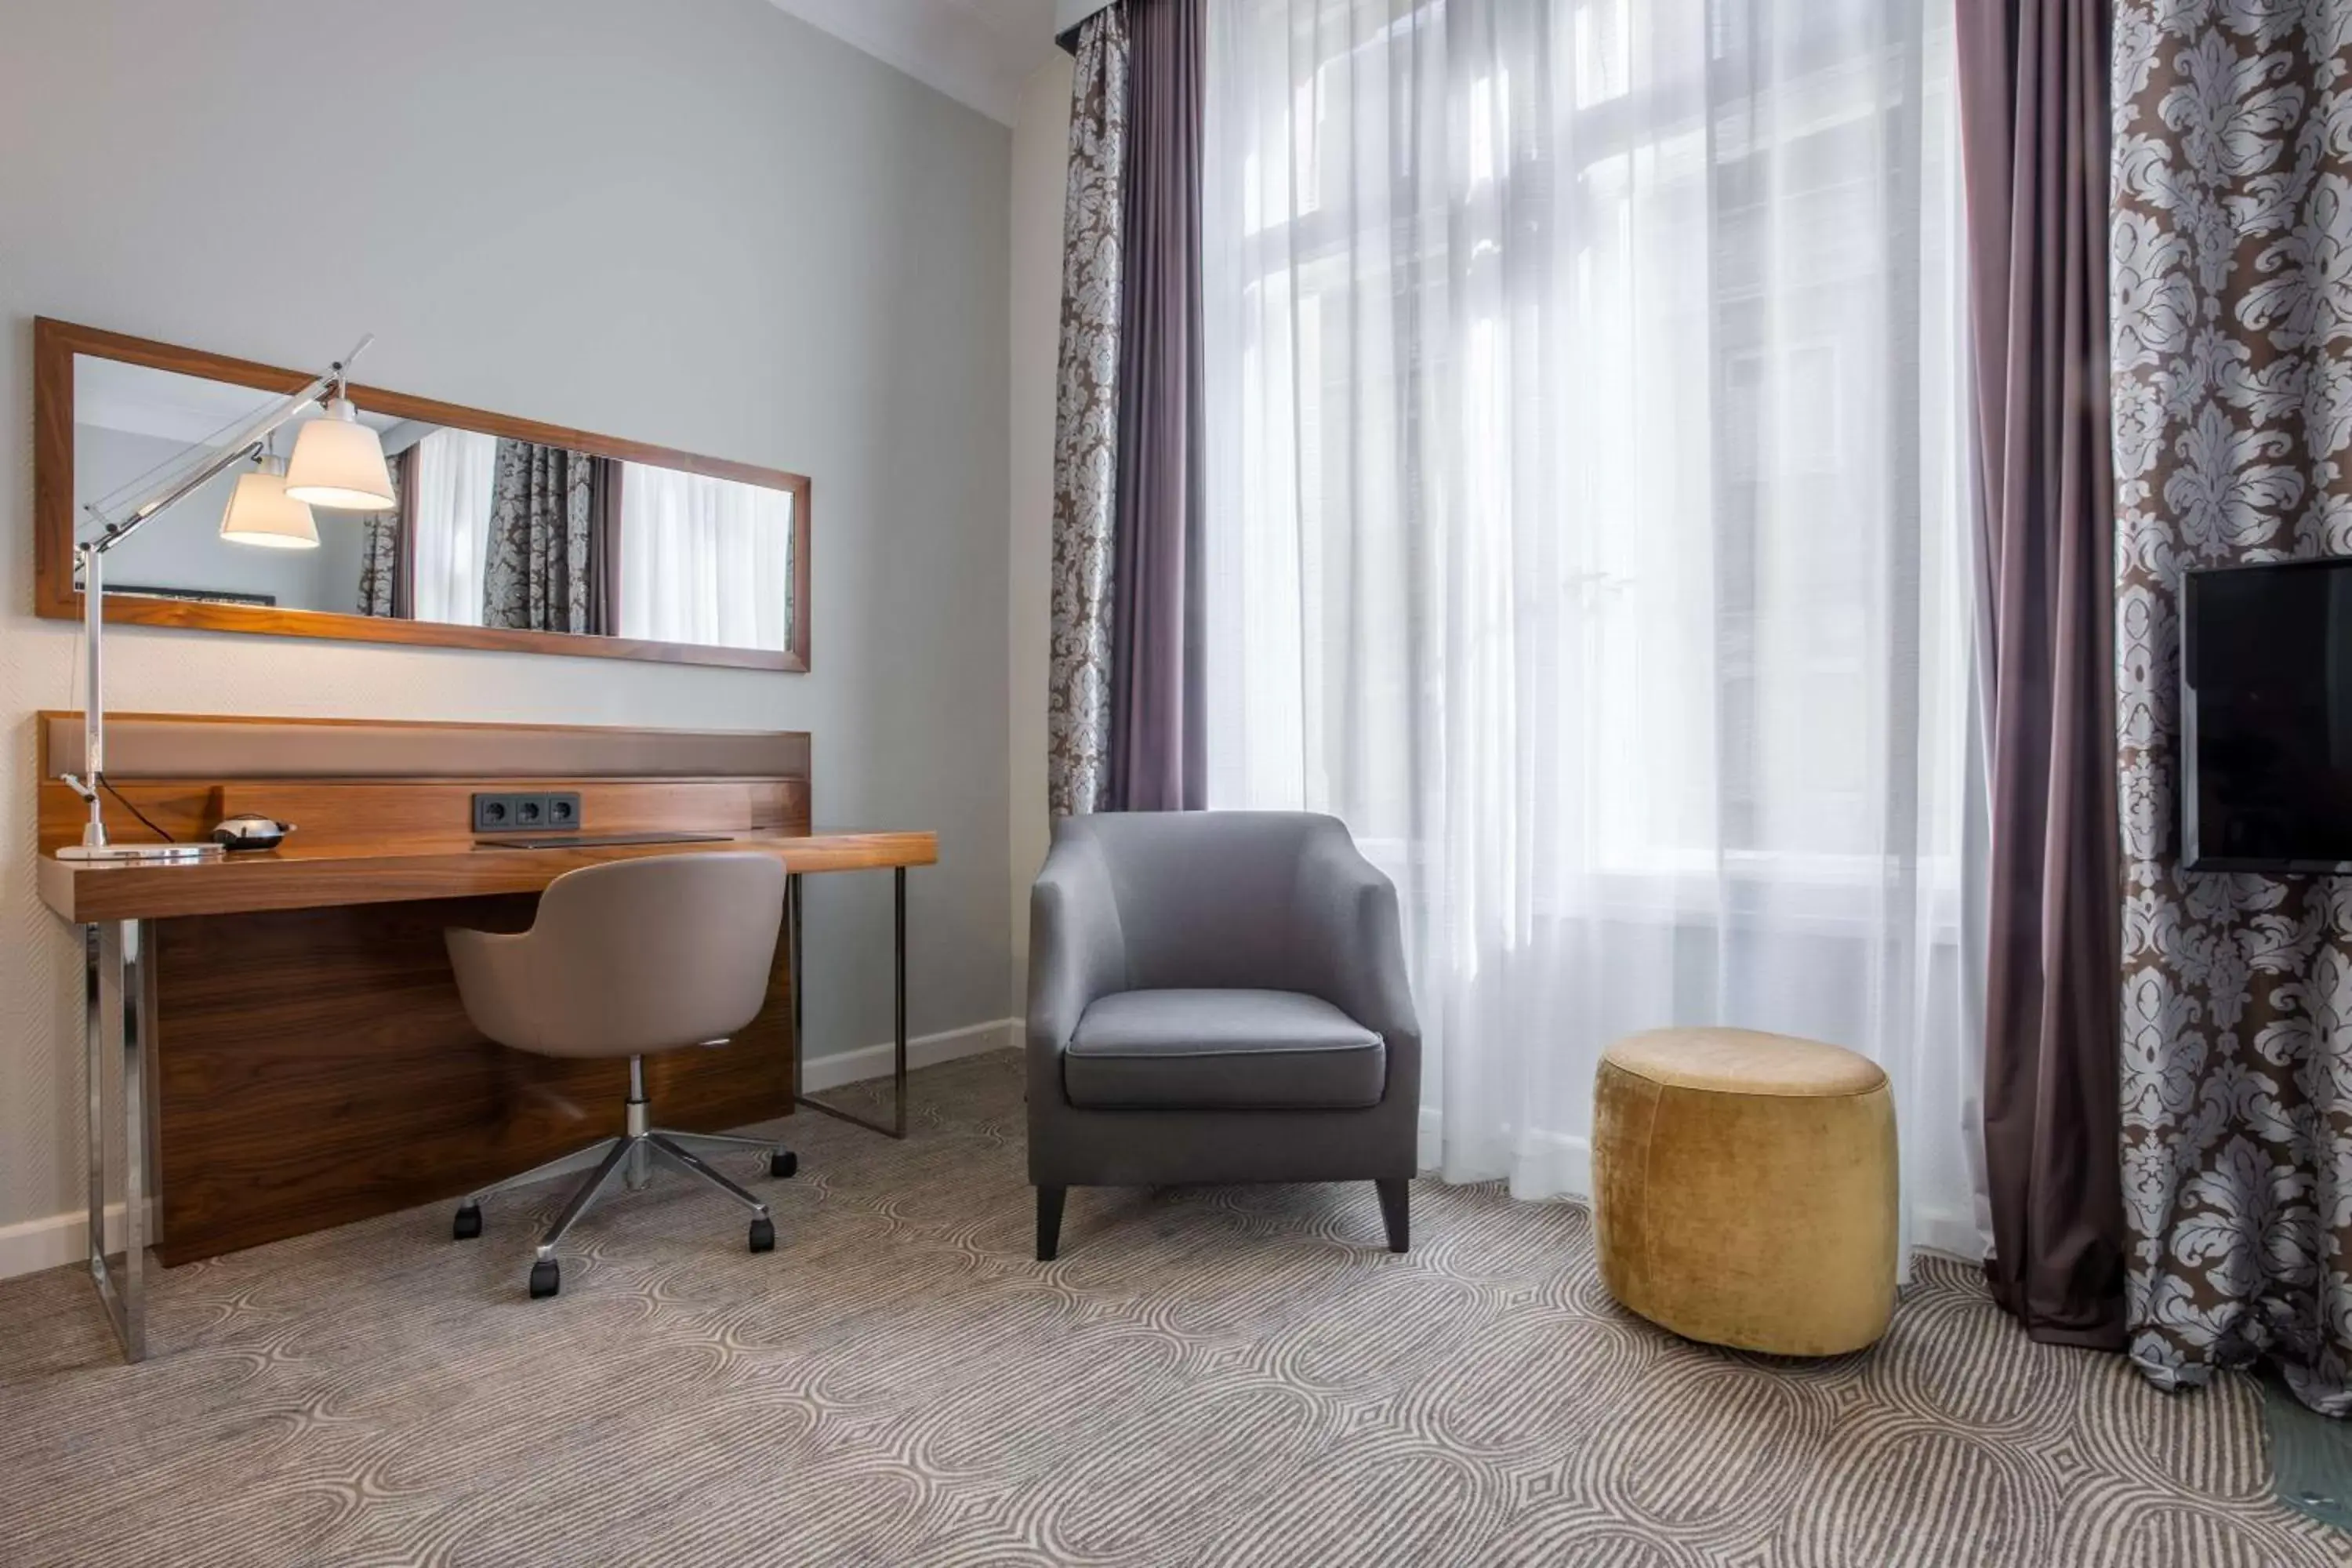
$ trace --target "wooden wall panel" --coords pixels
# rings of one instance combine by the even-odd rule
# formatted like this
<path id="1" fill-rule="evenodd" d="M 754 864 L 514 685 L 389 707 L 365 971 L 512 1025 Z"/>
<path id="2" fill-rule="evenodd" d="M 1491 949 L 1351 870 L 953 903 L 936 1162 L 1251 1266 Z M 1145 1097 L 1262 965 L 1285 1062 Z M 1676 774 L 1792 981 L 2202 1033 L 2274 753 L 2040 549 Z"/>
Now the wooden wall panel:
<path id="1" fill-rule="evenodd" d="M 471 795 L 477 791 L 572 790 L 582 795 L 583 835 L 641 831 L 808 830 L 808 787 L 805 779 L 593 780 L 542 778 L 458 781 L 327 780 L 278 779 L 226 783 L 187 780 L 121 780 L 102 801 L 108 834 L 116 843 L 135 844 L 159 841 L 142 817 L 176 840 L 200 842 L 223 817 L 251 812 L 295 823 L 299 847 L 370 845 L 398 839 L 469 840 Z M 79 841 L 88 806 L 63 783 L 45 779 L 37 789 L 40 845 L 45 851 Z"/>

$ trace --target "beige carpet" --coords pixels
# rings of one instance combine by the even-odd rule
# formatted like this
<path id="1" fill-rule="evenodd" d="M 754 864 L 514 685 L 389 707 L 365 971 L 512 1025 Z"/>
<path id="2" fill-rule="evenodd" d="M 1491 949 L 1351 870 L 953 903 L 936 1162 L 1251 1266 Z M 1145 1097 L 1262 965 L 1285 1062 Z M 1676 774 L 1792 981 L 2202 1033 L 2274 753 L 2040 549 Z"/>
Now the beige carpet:
<path id="1" fill-rule="evenodd" d="M 813 1115 L 792 1125 L 804 1173 L 774 1184 L 780 1247 L 754 1258 L 724 1201 L 668 1182 L 591 1220 L 553 1301 L 523 1299 L 529 1233 L 559 1197 L 547 1188 L 493 1208 L 481 1242 L 451 1244 L 445 1209 L 417 1211 L 165 1273 L 154 1298 L 152 1362 L 123 1368 L 74 1270 L 0 1283 L 0 1563 L 15 1564 L 532 1563 L 1345 1563 L 2243 1565 L 2344 1564 L 2352 1546 L 2268 1497 L 2255 1386 L 2241 1379 L 2177 1400 L 2150 1392 L 2118 1358 L 2034 1347 L 2011 1331 L 1962 1266 L 1928 1261 L 1877 1351 L 1821 1364 L 1779 1363 L 1685 1344 L 1613 1309 L 1598 1286 L 1582 1209 L 1512 1203 L 1493 1188 L 1417 1187 L 1413 1254 L 1382 1251 L 1370 1186 L 1074 1194 L 1060 1262 L 1034 1264 L 1016 1059 L 997 1054 L 917 1076 L 918 1133 L 902 1146 Z"/>

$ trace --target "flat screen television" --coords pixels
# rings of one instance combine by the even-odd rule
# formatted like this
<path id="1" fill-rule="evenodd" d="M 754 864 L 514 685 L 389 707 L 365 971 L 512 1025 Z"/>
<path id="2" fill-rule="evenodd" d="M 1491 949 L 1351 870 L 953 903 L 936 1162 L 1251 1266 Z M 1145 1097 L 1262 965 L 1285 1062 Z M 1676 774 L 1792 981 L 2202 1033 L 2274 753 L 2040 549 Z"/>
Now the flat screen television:
<path id="1" fill-rule="evenodd" d="M 2181 622 L 2181 860 L 2186 870 L 2352 871 L 2352 557 L 2196 570 L 2184 575 Z"/>

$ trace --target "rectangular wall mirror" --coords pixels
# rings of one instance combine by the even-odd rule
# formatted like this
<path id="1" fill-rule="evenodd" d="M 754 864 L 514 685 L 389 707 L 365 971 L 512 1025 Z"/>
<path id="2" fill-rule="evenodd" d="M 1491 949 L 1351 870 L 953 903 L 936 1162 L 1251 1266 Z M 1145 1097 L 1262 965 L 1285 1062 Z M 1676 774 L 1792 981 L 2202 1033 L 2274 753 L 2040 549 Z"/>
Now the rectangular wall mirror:
<path id="1" fill-rule="evenodd" d="M 212 629 L 657 660 L 798 671 L 809 668 L 809 480 L 801 475 L 552 426 L 353 384 L 359 417 L 380 437 L 397 505 L 375 514 L 319 510 L 289 521 L 289 548 L 257 548 L 221 537 L 243 465 L 214 480 L 107 556 L 107 619 Z M 197 442 L 217 442 L 272 401 L 302 386 L 313 373 L 281 369 L 41 319 L 36 325 L 37 611 L 46 617 L 80 616 L 72 542 L 90 506 L 133 493 Z M 299 426 L 287 426 L 273 444 L 282 458 Z"/>

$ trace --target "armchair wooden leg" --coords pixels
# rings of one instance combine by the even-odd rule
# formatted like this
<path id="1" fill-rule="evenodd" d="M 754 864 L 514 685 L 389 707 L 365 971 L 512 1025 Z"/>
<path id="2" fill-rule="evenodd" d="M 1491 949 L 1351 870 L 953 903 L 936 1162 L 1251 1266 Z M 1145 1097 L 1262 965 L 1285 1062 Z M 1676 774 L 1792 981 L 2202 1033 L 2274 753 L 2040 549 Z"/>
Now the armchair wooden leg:
<path id="1" fill-rule="evenodd" d="M 1059 1235 L 1067 1191 L 1067 1187 L 1041 1185 L 1036 1188 L 1036 1258 L 1039 1262 L 1052 1261 L 1056 1258 Z"/>
<path id="2" fill-rule="evenodd" d="M 1376 1179 L 1375 1184 L 1391 1252 L 1402 1254 L 1408 1251 L 1410 1243 L 1410 1181 L 1403 1179 Z"/>

